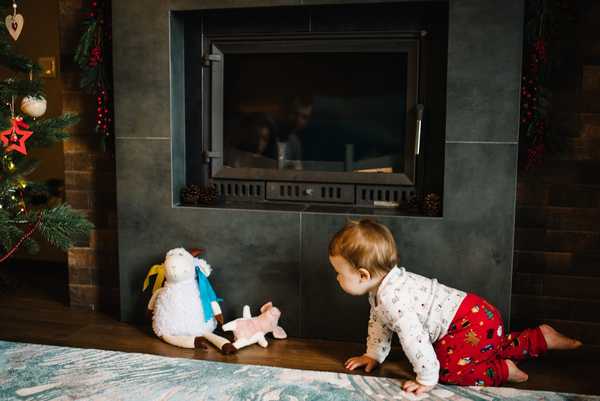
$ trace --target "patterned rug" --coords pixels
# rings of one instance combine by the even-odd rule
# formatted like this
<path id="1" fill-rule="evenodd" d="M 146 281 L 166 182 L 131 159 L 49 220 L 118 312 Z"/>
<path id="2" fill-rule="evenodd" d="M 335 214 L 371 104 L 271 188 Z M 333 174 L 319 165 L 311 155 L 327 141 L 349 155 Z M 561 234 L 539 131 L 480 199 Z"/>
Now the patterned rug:
<path id="1" fill-rule="evenodd" d="M 62 401 L 75 400 L 113 401 L 118 400 L 170 401 L 189 400 L 227 400 L 280 401 L 325 400 L 329 401 L 382 400 L 475 400 L 482 401 L 505 400 L 591 400 L 600 401 L 600 396 L 588 396 L 519 390 L 508 388 L 479 388 L 446 386 L 438 385 L 430 394 L 419 396 L 405 393 L 400 389 L 400 380 L 333 373 L 223 363 L 140 354 L 8 342 L 0 341 L 0 400 Z"/>

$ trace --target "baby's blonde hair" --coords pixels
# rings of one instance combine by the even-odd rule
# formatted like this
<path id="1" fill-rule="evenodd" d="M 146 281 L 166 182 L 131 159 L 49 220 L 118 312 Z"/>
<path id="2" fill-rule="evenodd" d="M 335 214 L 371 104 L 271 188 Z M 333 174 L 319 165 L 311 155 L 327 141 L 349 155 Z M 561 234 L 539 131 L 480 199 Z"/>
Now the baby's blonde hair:
<path id="1" fill-rule="evenodd" d="M 345 227 L 335 234 L 329 245 L 329 256 L 340 256 L 345 259 L 356 269 L 363 268 L 367 269 L 371 274 L 382 273 L 386 273 L 398 264 L 398 257 L 397 250 L 394 238 L 390 230 L 385 226 L 371 219 L 349 220 Z"/>

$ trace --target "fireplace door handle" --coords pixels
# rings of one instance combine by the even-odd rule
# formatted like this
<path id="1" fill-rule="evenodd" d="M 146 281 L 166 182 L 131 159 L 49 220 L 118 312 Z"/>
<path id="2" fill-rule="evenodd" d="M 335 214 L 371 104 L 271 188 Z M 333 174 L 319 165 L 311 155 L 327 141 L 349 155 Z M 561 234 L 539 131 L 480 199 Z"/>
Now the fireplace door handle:
<path id="1" fill-rule="evenodd" d="M 415 151 L 415 155 L 419 155 L 420 151 L 421 134 L 422 128 L 422 123 L 423 117 L 424 107 L 422 104 L 418 104 L 417 107 L 417 111 L 416 132 Z"/>
<path id="2" fill-rule="evenodd" d="M 203 158 L 205 162 L 206 163 L 210 163 L 210 160 L 214 158 L 222 158 L 222 156 L 221 152 L 205 151 L 203 153 Z"/>
<path id="3" fill-rule="evenodd" d="M 206 67 L 210 66 L 212 62 L 218 62 L 222 61 L 222 58 L 220 54 L 204 54 L 202 57 L 202 65 Z"/>

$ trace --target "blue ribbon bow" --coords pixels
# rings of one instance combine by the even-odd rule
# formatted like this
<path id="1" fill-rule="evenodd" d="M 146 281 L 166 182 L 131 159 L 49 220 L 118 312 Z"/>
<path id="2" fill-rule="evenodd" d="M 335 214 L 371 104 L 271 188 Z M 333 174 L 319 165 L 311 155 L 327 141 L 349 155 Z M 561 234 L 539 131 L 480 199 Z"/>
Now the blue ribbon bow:
<path id="1" fill-rule="evenodd" d="M 200 298 L 204 314 L 205 321 L 207 322 L 212 319 L 214 315 L 211 304 L 213 301 L 222 302 L 222 299 L 217 297 L 208 279 L 201 270 L 198 265 L 195 268 L 198 285 L 199 288 Z"/>

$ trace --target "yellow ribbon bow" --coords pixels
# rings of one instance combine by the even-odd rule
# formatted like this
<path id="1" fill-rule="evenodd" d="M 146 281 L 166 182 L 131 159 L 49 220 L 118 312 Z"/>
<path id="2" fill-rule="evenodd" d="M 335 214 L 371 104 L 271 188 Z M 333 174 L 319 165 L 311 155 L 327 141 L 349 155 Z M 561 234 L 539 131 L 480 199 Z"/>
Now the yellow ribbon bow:
<path id="1" fill-rule="evenodd" d="M 160 265 L 155 265 L 150 268 L 144 281 L 143 287 L 143 291 L 145 291 L 149 285 L 150 279 L 151 276 L 155 275 L 157 276 L 155 280 L 152 292 L 153 293 L 162 287 L 162 285 L 165 279 L 165 269 L 164 264 L 158 264 Z"/>

